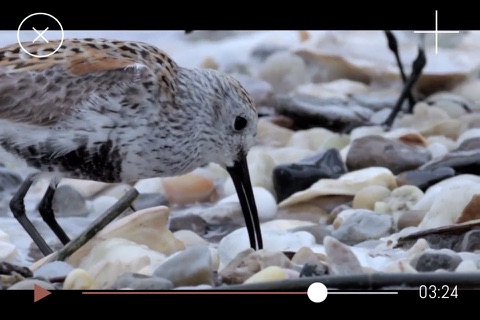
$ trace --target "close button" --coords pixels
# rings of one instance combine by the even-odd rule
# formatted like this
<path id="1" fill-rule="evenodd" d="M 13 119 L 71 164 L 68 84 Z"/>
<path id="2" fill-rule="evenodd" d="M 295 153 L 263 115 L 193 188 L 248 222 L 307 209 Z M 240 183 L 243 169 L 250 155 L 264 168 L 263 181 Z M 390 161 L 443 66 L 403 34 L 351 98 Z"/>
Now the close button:
<path id="1" fill-rule="evenodd" d="M 31 56 L 40 58 L 47 57 L 55 53 L 62 45 L 64 38 L 64 33 L 63 28 L 59 20 L 50 14 L 38 12 L 39 13 L 34 13 L 26 17 L 20 24 L 17 31 L 17 40 L 22 50 Z M 53 51 L 43 52 L 30 52 L 29 49 L 31 50 L 27 44 L 37 44 L 48 43 L 54 40 L 59 41 L 58 44 Z"/>

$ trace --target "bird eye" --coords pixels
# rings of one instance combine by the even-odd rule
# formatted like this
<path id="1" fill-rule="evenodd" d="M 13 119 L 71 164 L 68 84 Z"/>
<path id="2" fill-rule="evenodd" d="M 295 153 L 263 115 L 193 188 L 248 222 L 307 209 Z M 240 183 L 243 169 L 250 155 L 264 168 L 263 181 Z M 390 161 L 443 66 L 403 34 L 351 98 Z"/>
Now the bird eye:
<path id="1" fill-rule="evenodd" d="M 244 117 L 238 116 L 235 119 L 234 125 L 234 129 L 237 131 L 243 130 L 247 125 L 247 121 Z"/>

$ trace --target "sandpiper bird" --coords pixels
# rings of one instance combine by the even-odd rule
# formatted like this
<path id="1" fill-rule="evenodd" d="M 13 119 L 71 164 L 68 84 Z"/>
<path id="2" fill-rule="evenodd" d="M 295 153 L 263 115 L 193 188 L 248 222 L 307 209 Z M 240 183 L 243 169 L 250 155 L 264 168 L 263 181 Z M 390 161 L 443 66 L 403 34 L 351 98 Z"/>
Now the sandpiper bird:
<path id="1" fill-rule="evenodd" d="M 184 174 L 211 162 L 217 163 L 226 168 L 233 180 L 244 215 L 251 247 L 259 250 L 263 246 L 257 210 L 250 180 L 246 157 L 256 135 L 258 115 L 250 96 L 238 81 L 231 76 L 207 69 L 187 69 L 176 64 L 168 55 L 152 45 L 140 42 L 85 38 L 64 40 L 56 53 L 40 58 L 26 54 L 17 43 L 0 49 L 0 146 L 35 169 L 35 173 L 28 176 L 10 202 L 10 210 L 45 256 L 52 251 L 27 217 L 25 211 L 24 198 L 28 190 L 38 177 L 48 175 L 51 182 L 39 206 L 40 215 L 64 245 L 70 240 L 55 219 L 51 204 L 55 189 L 62 177 L 113 183 L 133 181 L 144 178 L 171 176 Z M 28 52 L 38 55 L 45 55 L 52 52 L 61 44 L 57 41 L 26 43 L 22 44 Z"/>

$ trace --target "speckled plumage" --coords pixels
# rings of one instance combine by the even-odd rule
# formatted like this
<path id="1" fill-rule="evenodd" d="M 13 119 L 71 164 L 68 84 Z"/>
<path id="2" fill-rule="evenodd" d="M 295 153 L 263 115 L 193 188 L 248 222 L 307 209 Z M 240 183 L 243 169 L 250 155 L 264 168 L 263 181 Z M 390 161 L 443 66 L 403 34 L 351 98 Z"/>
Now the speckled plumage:
<path id="1" fill-rule="evenodd" d="M 111 183 L 133 181 L 144 178 L 180 175 L 213 161 L 226 168 L 231 176 L 239 197 L 252 248 L 262 249 L 260 225 L 245 156 L 253 144 L 257 128 L 257 113 L 251 98 L 239 82 L 230 76 L 211 70 L 181 68 L 161 50 L 145 43 L 99 39 L 72 39 L 63 41 L 58 51 L 44 58 L 33 57 L 22 50 L 18 44 L 0 49 L 0 147 L 25 162 L 40 174 L 29 175 L 9 202 L 14 216 L 45 255 L 51 254 L 52 250 L 27 217 L 23 200 L 34 180 L 44 173 L 52 174 L 52 181 L 39 205 L 39 214 L 64 245 L 71 240 L 55 219 L 51 205 L 56 186 L 62 177 L 91 180 Z M 47 43 L 23 44 L 24 48 L 38 56 L 53 52 L 60 45 L 57 40 Z"/>
<path id="2" fill-rule="evenodd" d="M 250 97 L 238 81 L 231 77 L 212 70 L 182 68 L 158 48 L 145 43 L 99 39 L 71 39 L 65 40 L 57 52 L 45 58 L 32 57 L 21 50 L 17 44 L 0 49 L 0 145 L 7 151 L 16 155 L 41 172 L 51 172 L 59 176 L 108 182 L 130 181 L 143 178 L 183 174 L 209 162 L 215 162 L 225 166 L 231 166 L 239 154 L 246 154 L 253 143 L 256 132 L 257 114 Z M 30 52 L 40 54 L 52 52 L 59 44 L 55 40 L 48 43 L 22 44 Z M 234 131 L 233 124 L 237 115 L 246 118 L 248 125 L 243 131 Z"/>

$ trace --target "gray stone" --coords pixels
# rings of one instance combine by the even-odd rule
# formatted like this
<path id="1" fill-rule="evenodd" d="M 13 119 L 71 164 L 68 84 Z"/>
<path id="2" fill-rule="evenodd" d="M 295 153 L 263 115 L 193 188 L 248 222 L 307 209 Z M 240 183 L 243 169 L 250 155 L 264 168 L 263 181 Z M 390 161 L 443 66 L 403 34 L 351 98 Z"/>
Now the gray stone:
<path id="1" fill-rule="evenodd" d="M 61 261 L 55 261 L 48 263 L 41 266 L 34 272 L 34 277 L 39 277 L 46 279 L 66 277 L 74 268 L 69 264 L 65 262 Z"/>
<path id="2" fill-rule="evenodd" d="M 380 214 L 364 209 L 359 209 L 354 213 L 341 224 L 340 227 L 332 232 L 332 236 L 345 244 L 352 245 L 368 240 L 374 239 L 378 239 L 381 237 L 389 235 L 392 231 L 394 226 L 393 219 L 390 215 Z"/>
<path id="3" fill-rule="evenodd" d="M 159 206 L 163 206 L 161 205 L 167 206 L 169 205 L 168 201 L 164 195 L 159 193 L 140 193 L 133 203 L 133 207 L 138 211 L 144 209 Z"/>
<path id="4" fill-rule="evenodd" d="M 328 236 L 324 240 L 325 251 L 328 258 L 328 262 L 329 274 L 334 275 L 346 275 L 361 274 L 363 273 L 363 269 L 357 257 L 349 247 L 332 237 Z"/>
<path id="5" fill-rule="evenodd" d="M 473 137 L 463 141 L 458 147 L 456 150 L 461 151 L 466 151 L 471 150 L 480 149 L 480 137 Z"/>
<path id="6" fill-rule="evenodd" d="M 279 95 L 275 97 L 275 102 L 274 106 L 277 113 L 291 118 L 295 123 L 297 129 L 308 129 L 318 127 L 322 127 L 335 132 L 344 131 L 353 127 L 363 125 L 368 123 L 373 111 L 356 103 L 356 102 L 330 98 L 326 99 L 304 95 Z"/>
<path id="7" fill-rule="evenodd" d="M 166 279 L 161 278 L 157 277 L 151 277 L 146 275 L 129 272 L 127 272 L 118 277 L 114 284 L 112 286 L 112 290 L 118 290 L 124 288 L 129 288 L 135 290 L 171 290 L 174 286 L 172 282 Z"/>
<path id="8" fill-rule="evenodd" d="M 209 248 L 203 245 L 195 245 L 185 249 L 185 250 L 173 255 L 159 266 L 154 272 L 154 276 L 170 280 L 174 285 L 175 287 L 182 286 L 194 286 L 202 284 L 206 284 L 211 285 L 213 282 L 213 264 L 211 254 Z"/>
<path id="9" fill-rule="evenodd" d="M 331 235 L 332 231 L 325 226 L 321 225 L 312 225 L 308 226 L 302 226 L 293 228 L 288 230 L 288 231 L 292 232 L 305 231 L 311 233 L 315 238 L 315 242 L 318 243 L 323 243 L 324 238 L 327 236 Z"/>
<path id="10" fill-rule="evenodd" d="M 27 267 L 17 265 L 9 263 L 9 262 L 2 261 L 1 263 L 0 261 L 0 275 L 10 275 L 14 273 L 14 272 L 17 273 L 26 278 L 32 277 L 33 275 L 32 271 Z"/>
<path id="11" fill-rule="evenodd" d="M 391 170 L 393 174 L 398 174 L 404 171 L 416 169 L 420 166 L 424 164 L 432 158 L 430 151 L 424 147 L 411 145 L 395 139 L 390 139 L 375 135 L 369 135 L 353 141 L 347 155 L 346 162 L 347 167 L 350 171 L 357 170 L 374 166 L 378 166 L 387 168 Z"/>
<path id="12" fill-rule="evenodd" d="M 242 283 L 256 273 L 270 266 L 277 266 L 282 268 L 291 269 L 293 268 L 293 264 L 283 252 L 274 252 L 264 249 L 256 251 L 250 248 L 241 252 L 224 267 L 220 272 L 221 277 L 223 282 L 229 284 L 238 284 Z"/>
<path id="13" fill-rule="evenodd" d="M 460 252 L 471 252 L 475 251 L 480 250 L 480 230 L 474 230 L 468 231 L 464 236 L 460 245 Z"/>
<path id="14" fill-rule="evenodd" d="M 85 198 L 75 189 L 69 185 L 61 185 L 56 189 L 54 197 L 52 203 L 52 208 L 55 213 L 56 217 L 86 217 L 89 213 L 86 204 Z"/>
<path id="15" fill-rule="evenodd" d="M 310 261 L 304 265 L 300 272 L 300 277 L 311 277 L 320 276 L 328 274 L 328 268 L 326 265 L 319 261 Z"/>
<path id="16" fill-rule="evenodd" d="M 427 249 L 412 259 L 410 263 L 417 271 L 422 272 L 432 272 L 436 270 L 441 269 L 449 271 L 454 271 L 460 263 L 462 259 L 458 254 L 451 250 L 447 249 L 434 250 L 432 249 Z"/>
<path id="17" fill-rule="evenodd" d="M 23 181 L 22 177 L 18 174 L 2 166 L 0 166 L 0 192 L 6 192 L 4 191 L 11 193 L 15 192 L 19 187 Z"/>
<path id="18" fill-rule="evenodd" d="M 194 214 L 189 214 L 176 217 L 172 217 L 169 222 L 169 229 L 173 232 L 180 230 L 190 230 L 201 236 L 205 234 L 207 230 L 207 222 L 203 218 L 198 215 Z"/>
<path id="19" fill-rule="evenodd" d="M 10 286 L 7 290 L 32 290 L 34 289 L 34 285 L 36 285 L 40 286 L 46 290 L 56 290 L 56 287 L 52 284 L 48 282 L 42 280 L 36 279 L 25 279 Z"/>

